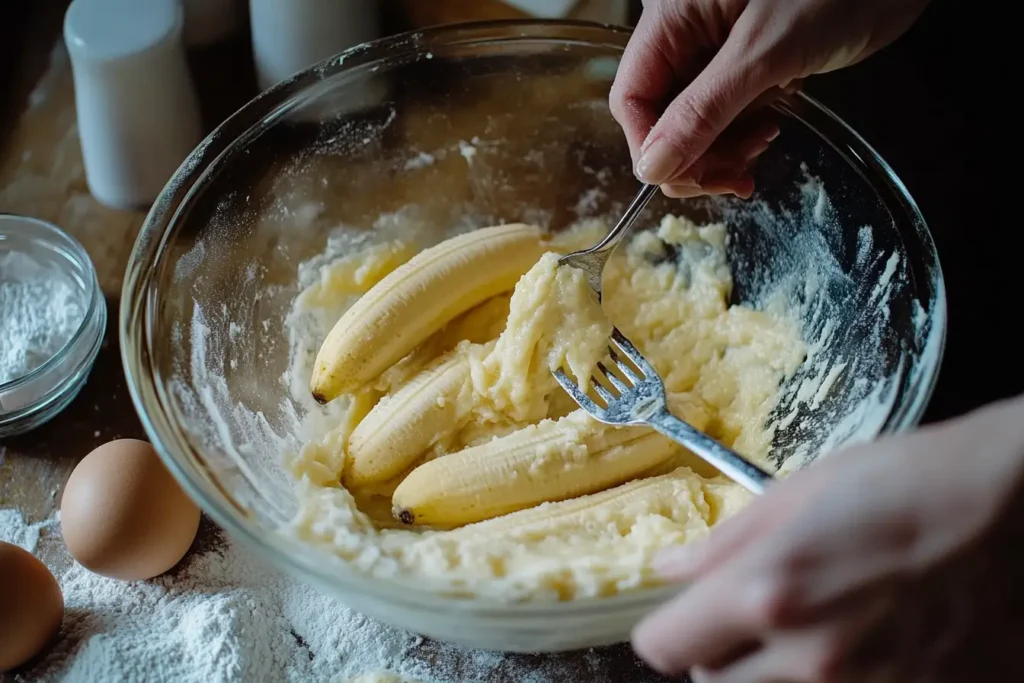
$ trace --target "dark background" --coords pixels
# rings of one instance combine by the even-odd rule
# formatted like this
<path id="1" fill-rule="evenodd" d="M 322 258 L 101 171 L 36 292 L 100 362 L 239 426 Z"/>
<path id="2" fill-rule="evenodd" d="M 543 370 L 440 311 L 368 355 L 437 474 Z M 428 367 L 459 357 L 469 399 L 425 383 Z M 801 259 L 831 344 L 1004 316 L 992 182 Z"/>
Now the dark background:
<path id="1" fill-rule="evenodd" d="M 935 0 L 914 27 L 896 43 L 855 67 L 809 79 L 806 90 L 829 106 L 873 145 L 895 170 L 919 204 L 937 244 L 947 288 L 949 331 L 939 382 L 925 418 L 929 422 L 964 413 L 984 403 L 1024 392 L 1024 363 L 1019 328 L 1022 263 L 1014 182 L 1020 173 L 1015 149 L 1020 145 L 1003 118 L 1012 112 L 1007 90 L 1021 78 L 1007 71 L 1019 58 L 1008 56 L 1014 45 L 1007 16 L 981 10 L 983 4 Z"/>

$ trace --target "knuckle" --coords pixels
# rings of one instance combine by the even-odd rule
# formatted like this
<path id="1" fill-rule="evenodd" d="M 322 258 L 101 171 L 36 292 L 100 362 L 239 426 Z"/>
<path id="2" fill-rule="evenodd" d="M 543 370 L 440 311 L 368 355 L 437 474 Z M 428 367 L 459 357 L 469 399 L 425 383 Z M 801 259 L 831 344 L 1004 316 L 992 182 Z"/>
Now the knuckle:
<path id="1" fill-rule="evenodd" d="M 769 629 L 791 626 L 805 608 L 809 599 L 813 578 L 822 562 L 820 554 L 808 548 L 795 548 L 778 561 L 774 569 L 752 593 L 754 619 L 758 628 Z"/>
<path id="2" fill-rule="evenodd" d="M 716 676 L 702 668 L 694 668 L 690 673 L 692 683 L 715 683 Z"/>
<path id="3" fill-rule="evenodd" d="M 922 533 L 921 523 L 917 516 L 909 511 L 904 511 L 886 520 L 882 526 L 880 536 L 884 544 L 896 550 L 904 550 L 912 548 L 919 544 Z"/>
<path id="4" fill-rule="evenodd" d="M 766 580 L 753 592 L 751 609 L 755 628 L 766 630 L 777 628 L 785 624 L 790 613 L 794 594 L 794 587 L 790 579 L 781 577 L 770 580 Z"/>
<path id="5" fill-rule="evenodd" d="M 755 10 L 750 16 L 750 20 L 743 23 L 730 37 L 735 40 L 735 52 L 743 57 L 743 62 L 747 67 L 767 80 L 783 80 L 774 77 L 789 73 L 790 77 L 795 76 L 801 59 L 803 41 L 792 39 L 796 35 L 807 35 L 807 27 L 797 26 L 805 20 L 798 15 L 789 22 L 781 22 L 774 19 L 772 13 L 778 11 L 773 7 L 774 3 L 757 3 Z M 811 30 L 817 31 L 816 27 L 812 25 Z"/>
<path id="6" fill-rule="evenodd" d="M 824 639 L 817 652 L 809 658 L 809 669 L 807 673 L 808 678 L 819 683 L 835 683 L 842 678 L 843 665 L 846 659 L 847 653 L 846 640 L 838 633 L 833 633 Z"/>
<path id="7" fill-rule="evenodd" d="M 781 570 L 788 576 L 795 576 L 804 575 L 817 570 L 821 565 L 823 560 L 820 552 L 808 547 L 802 545 L 798 545 L 787 553 L 781 563 Z"/>
<path id="8" fill-rule="evenodd" d="M 721 107 L 715 103 L 715 98 L 709 93 L 698 93 L 693 97 L 683 96 L 679 98 L 674 116 L 677 130 L 688 130 L 699 137 L 713 134 L 719 129 L 715 122 L 721 119 Z"/>

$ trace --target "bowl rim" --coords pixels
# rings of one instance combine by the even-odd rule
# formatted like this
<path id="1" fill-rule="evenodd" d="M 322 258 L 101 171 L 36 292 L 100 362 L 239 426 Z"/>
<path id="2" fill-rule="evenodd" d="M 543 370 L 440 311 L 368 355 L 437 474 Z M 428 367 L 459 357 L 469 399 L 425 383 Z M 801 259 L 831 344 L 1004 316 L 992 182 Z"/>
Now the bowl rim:
<path id="1" fill-rule="evenodd" d="M 610 596 L 564 601 L 510 602 L 485 596 L 468 600 L 438 593 L 410 580 L 377 578 L 337 562 L 316 562 L 295 550 L 299 545 L 279 532 L 252 529 L 245 519 L 251 515 L 231 501 L 214 479 L 202 477 L 209 469 L 180 441 L 181 428 L 162 402 L 149 366 L 151 333 L 145 312 L 155 303 L 150 287 L 161 257 L 182 210 L 210 170 L 227 155 L 250 140 L 254 129 L 273 123 L 303 93 L 318 82 L 348 71 L 401 57 L 424 58 L 431 49 L 492 40 L 507 42 L 527 40 L 605 46 L 622 51 L 632 31 L 624 27 L 582 21 L 524 19 L 462 23 L 407 32 L 360 44 L 308 68 L 262 92 L 217 127 L 187 157 L 155 201 L 140 230 L 125 273 L 119 315 L 122 362 L 130 394 L 144 428 L 161 459 L 182 487 L 229 535 L 250 546 L 276 566 L 341 597 L 356 594 L 397 607 L 453 613 L 471 613 L 476 617 L 539 619 L 572 616 L 603 616 L 651 608 L 678 592 L 679 586 L 656 586 Z M 865 167 L 856 170 L 870 173 L 876 192 L 881 184 L 890 192 L 884 203 L 892 214 L 901 214 L 933 261 L 935 287 L 928 338 L 937 345 L 937 355 L 922 369 L 913 388 L 915 400 L 894 418 L 887 432 L 905 431 L 917 424 L 934 389 L 944 349 L 946 333 L 946 303 L 944 281 L 935 246 L 918 206 L 894 171 L 863 138 L 826 107 L 801 92 L 789 98 L 789 107 L 810 111 L 835 129 L 848 153 L 843 156 L 851 164 L 850 154 Z M 821 137 L 835 148 L 838 141 Z"/>
<path id="2" fill-rule="evenodd" d="M 80 382 L 69 382 L 92 366 L 99 349 L 100 343 L 87 337 L 91 328 L 98 326 L 98 336 L 101 343 L 106 329 L 106 308 L 97 272 L 88 253 L 79 241 L 52 222 L 31 216 L 0 211 L 0 231 L 5 231 L 5 224 L 11 223 L 13 227 L 28 224 L 41 231 L 37 237 L 29 238 L 36 242 L 42 242 L 59 253 L 66 261 L 74 263 L 82 269 L 83 295 L 87 301 L 82 320 L 74 332 L 56 352 L 30 372 L 0 384 L 0 393 L 14 390 L 50 373 L 74 353 L 76 349 L 87 343 L 96 348 L 91 350 L 76 364 L 59 377 L 52 387 L 41 395 L 32 403 L 10 412 L 0 412 L 0 430 L 9 435 L 22 432 L 18 424 L 30 422 L 32 418 L 52 405 L 59 402 L 65 393 L 79 390 Z M 67 273 L 67 268 L 61 268 L 62 272 Z"/>

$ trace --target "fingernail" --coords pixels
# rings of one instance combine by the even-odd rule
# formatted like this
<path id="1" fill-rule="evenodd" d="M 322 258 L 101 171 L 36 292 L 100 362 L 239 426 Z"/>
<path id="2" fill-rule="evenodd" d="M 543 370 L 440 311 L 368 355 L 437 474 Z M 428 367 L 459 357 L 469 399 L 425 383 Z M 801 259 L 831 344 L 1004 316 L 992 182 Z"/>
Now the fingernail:
<path id="1" fill-rule="evenodd" d="M 708 670 L 698 667 L 696 667 L 690 670 L 690 676 L 693 683 L 708 683 L 711 679 L 711 675 L 706 671 Z"/>
<path id="2" fill-rule="evenodd" d="M 688 178 L 682 178 L 668 183 L 669 186 L 684 189 L 700 189 L 700 184 L 692 179 Z"/>
<path id="3" fill-rule="evenodd" d="M 704 193 L 698 185 L 687 183 L 670 183 L 661 186 L 663 191 L 668 197 L 682 199 L 696 197 Z"/>
<path id="4" fill-rule="evenodd" d="M 662 184 L 669 180 L 680 165 L 680 161 L 675 149 L 672 145 L 663 139 L 659 138 L 653 141 L 643 150 L 636 166 L 635 173 L 638 178 L 644 182 L 651 184 Z"/>
<path id="5" fill-rule="evenodd" d="M 692 543 L 688 545 L 670 547 L 660 552 L 653 560 L 652 567 L 657 573 L 670 578 L 684 578 L 690 576 L 698 571 L 704 555 L 704 543 Z"/>
<path id="6" fill-rule="evenodd" d="M 777 138 L 781 132 L 780 129 L 776 127 L 765 138 L 766 142 L 770 142 Z"/>

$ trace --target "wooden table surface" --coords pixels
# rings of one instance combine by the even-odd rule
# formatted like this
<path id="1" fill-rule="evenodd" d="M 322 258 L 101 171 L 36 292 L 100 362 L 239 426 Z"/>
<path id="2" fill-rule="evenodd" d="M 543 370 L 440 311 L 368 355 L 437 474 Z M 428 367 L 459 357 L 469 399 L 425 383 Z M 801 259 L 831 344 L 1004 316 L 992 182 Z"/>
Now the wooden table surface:
<path id="1" fill-rule="evenodd" d="M 93 200 L 87 188 L 75 120 L 73 84 L 68 59 L 58 39 L 60 21 L 66 1 L 42 0 L 30 4 L 22 18 L 22 38 L 0 81 L 0 195 L 0 211 L 31 216 L 55 223 L 81 242 L 93 260 L 108 307 L 108 325 L 103 345 L 87 384 L 70 406 L 48 423 L 27 434 L 0 441 L 0 509 L 17 508 L 29 524 L 50 518 L 58 507 L 64 484 L 78 461 L 97 446 L 116 438 L 146 438 L 129 397 L 120 361 L 117 322 L 121 283 L 127 262 L 145 213 L 110 209 Z M 244 37 L 232 44 L 191 54 L 208 129 L 256 93 Z M 600 671 L 593 681 L 642 683 L 663 680 L 641 664 L 626 645 L 584 653 L 554 656 L 521 657 L 518 666 L 535 664 L 537 670 Z M 58 575 L 72 562 L 57 532 L 43 539 L 37 552 Z M 221 531 L 208 521 L 202 525 L 195 545 L 205 545 Z M 11 675 L 0 675 L 0 681 L 17 680 Z M 238 78 L 240 64 L 246 77 Z"/>

